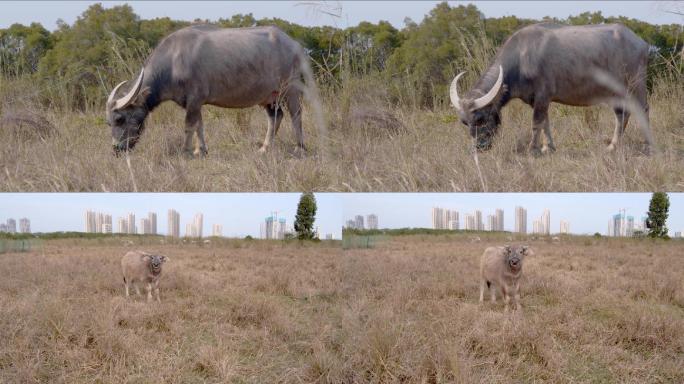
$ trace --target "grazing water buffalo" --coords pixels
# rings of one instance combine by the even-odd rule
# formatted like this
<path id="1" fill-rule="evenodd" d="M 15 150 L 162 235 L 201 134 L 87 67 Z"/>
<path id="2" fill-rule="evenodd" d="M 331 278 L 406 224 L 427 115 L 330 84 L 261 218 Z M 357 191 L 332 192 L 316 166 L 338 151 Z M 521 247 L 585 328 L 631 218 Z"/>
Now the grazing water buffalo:
<path id="1" fill-rule="evenodd" d="M 145 285 L 147 293 L 147 300 L 152 301 L 152 290 L 154 289 L 157 301 L 160 301 L 159 290 L 159 280 L 161 276 L 163 264 L 169 260 L 168 257 L 161 255 L 156 255 L 140 251 L 128 251 L 121 260 L 122 271 L 126 297 L 129 297 L 129 285 L 133 284 L 137 294 L 140 295 L 139 287 L 136 283 L 138 282 Z"/>
<path id="2" fill-rule="evenodd" d="M 207 154 L 201 112 L 202 106 L 206 104 L 229 108 L 241 108 L 261 105 L 269 116 L 268 130 L 261 151 L 265 151 L 272 142 L 282 120 L 281 104 L 285 104 L 290 114 L 299 149 L 305 149 L 301 121 L 301 98 L 304 88 L 301 79 L 305 79 L 308 87 L 315 87 L 307 57 L 302 46 L 276 27 L 261 27 L 226 29 L 205 25 L 197 25 L 184 28 L 169 35 L 155 48 L 135 81 L 123 92 L 122 87 L 126 82 L 119 83 L 111 93 L 106 104 L 106 119 L 112 130 L 114 152 L 126 151 L 134 147 L 145 127 L 144 122 L 147 115 L 163 101 L 172 100 L 186 110 L 184 151 L 191 155 L 193 134 L 197 133 L 198 143 L 194 154 Z"/>
<path id="3" fill-rule="evenodd" d="M 489 149 L 500 124 L 500 111 L 511 99 L 518 98 L 533 108 L 533 137 L 529 149 L 536 155 L 540 154 L 540 131 L 544 130 L 547 141 L 547 149 L 555 151 L 548 120 L 548 109 L 551 101 L 574 106 L 588 106 L 606 102 L 613 107 L 617 121 L 613 137 L 608 149 L 612 151 L 618 143 L 629 120 L 628 102 L 633 96 L 645 116 L 643 129 L 650 150 L 652 143 L 648 121 L 646 74 L 649 45 L 629 29 L 619 24 L 577 26 L 565 26 L 543 23 L 525 27 L 513 34 L 499 50 L 492 65 L 485 71 L 472 89 L 461 97 L 457 90 L 458 79 L 465 73 L 459 73 L 451 83 L 450 96 L 452 104 L 458 111 L 462 123 L 467 126 L 479 150 Z M 608 77 L 609 86 L 599 76 Z"/>

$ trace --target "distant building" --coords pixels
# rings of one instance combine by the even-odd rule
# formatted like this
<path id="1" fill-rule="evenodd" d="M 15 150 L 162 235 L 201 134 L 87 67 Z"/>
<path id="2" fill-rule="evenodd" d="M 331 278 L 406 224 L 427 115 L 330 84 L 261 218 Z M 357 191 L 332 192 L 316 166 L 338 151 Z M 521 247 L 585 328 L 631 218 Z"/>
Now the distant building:
<path id="1" fill-rule="evenodd" d="M 19 226 L 21 234 L 22 233 L 31 233 L 31 231 L 30 220 L 27 218 L 21 218 L 19 222 Z"/>
<path id="2" fill-rule="evenodd" d="M 466 214 L 464 219 L 465 225 L 465 230 L 477 230 L 475 216 L 471 214 Z"/>
<path id="3" fill-rule="evenodd" d="M 368 229 L 373 229 L 377 230 L 378 228 L 378 216 L 375 214 L 371 214 L 367 216 L 367 221 Z"/>
<path id="4" fill-rule="evenodd" d="M 560 223 L 560 228 L 559 233 L 562 234 L 569 234 L 570 232 L 570 227 L 569 222 L 561 220 Z"/>
<path id="5" fill-rule="evenodd" d="M 459 229 L 460 224 L 459 219 L 459 213 L 458 211 L 446 209 L 438 207 L 432 207 L 432 229 Z"/>
<path id="6" fill-rule="evenodd" d="M 194 218 L 194 225 L 196 233 L 196 237 L 200 237 L 199 238 L 203 237 L 203 214 L 199 213 L 197 213 Z"/>
<path id="7" fill-rule="evenodd" d="M 180 236 L 180 216 L 178 212 L 171 208 L 168 212 L 168 219 L 167 236 L 179 238 Z"/>
<path id="8" fill-rule="evenodd" d="M 356 215 L 355 218 L 355 228 L 358 229 L 362 230 L 365 229 L 364 222 L 364 217 L 361 215 Z"/>
<path id="9" fill-rule="evenodd" d="M 126 218 L 120 218 L 122 217 L 118 218 L 118 233 L 119 233 L 123 234 L 128 233 L 128 224 Z"/>
<path id="10" fill-rule="evenodd" d="M 677 231 L 676 233 L 675 231 L 674 237 L 677 238 L 682 238 L 682 231 Z"/>
<path id="11" fill-rule="evenodd" d="M 525 234 L 527 233 L 527 211 L 524 207 L 516 206 L 515 211 L 516 212 L 515 217 L 515 232 Z"/>
<path id="12" fill-rule="evenodd" d="M 349 229 L 354 229 L 356 228 L 354 220 L 347 220 L 346 224 L 346 228 Z"/>
<path id="13" fill-rule="evenodd" d="M 328 234 L 325 235 L 325 240 L 332 240 L 334 239 L 333 234 L 328 233 Z"/>
<path id="14" fill-rule="evenodd" d="M 149 228 L 149 234 L 156 235 L 158 234 L 157 223 L 157 214 L 154 212 L 148 212 Z"/>
<path id="15" fill-rule="evenodd" d="M 151 234 L 151 224 L 149 218 L 141 218 L 140 221 L 139 233 L 142 234 L 147 235 Z"/>
<path id="16" fill-rule="evenodd" d="M 497 229 L 496 219 L 494 215 L 487 215 L 487 219 L 486 221 L 487 225 L 486 226 L 486 230 L 491 231 L 496 231 Z"/>
<path id="17" fill-rule="evenodd" d="M 9 232 L 7 230 L 7 224 L 4 223 L 0 223 L 0 232 L 5 233 Z"/>
<path id="18" fill-rule="evenodd" d="M 504 213 L 502 209 L 496 209 L 495 213 L 496 231 L 504 231 Z"/>
<path id="19" fill-rule="evenodd" d="M 97 228 L 96 223 L 96 215 L 95 211 L 87 210 L 84 215 L 85 223 L 84 231 L 87 233 L 95 233 Z"/>
<path id="20" fill-rule="evenodd" d="M 109 234 L 113 233 L 112 232 L 112 224 L 110 223 L 104 223 L 102 227 L 102 233 Z"/>
<path id="21" fill-rule="evenodd" d="M 212 236 L 217 237 L 222 237 L 222 225 L 220 224 L 213 224 L 212 229 Z"/>
<path id="22" fill-rule="evenodd" d="M 137 233 L 135 221 L 135 214 L 133 213 L 129 213 L 127 217 L 128 229 L 127 233 L 130 234 L 135 234 Z"/>
<path id="23" fill-rule="evenodd" d="M 548 209 L 544 209 L 541 220 L 543 225 L 542 230 L 543 228 L 543 234 L 548 235 L 550 234 L 550 226 L 551 228 L 550 219 L 550 210 Z"/>
<path id="24" fill-rule="evenodd" d="M 266 239 L 270 239 L 279 240 L 284 239 L 287 232 L 286 223 L 286 218 L 278 218 L 277 212 L 273 212 L 271 215 L 265 218 L 264 223 L 261 224 L 261 238 Z"/>

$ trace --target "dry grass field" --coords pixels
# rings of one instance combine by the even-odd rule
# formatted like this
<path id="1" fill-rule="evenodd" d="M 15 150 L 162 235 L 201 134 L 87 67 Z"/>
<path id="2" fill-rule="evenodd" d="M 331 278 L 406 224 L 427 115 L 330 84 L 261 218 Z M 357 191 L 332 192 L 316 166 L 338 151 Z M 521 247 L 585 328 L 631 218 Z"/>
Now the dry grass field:
<path id="1" fill-rule="evenodd" d="M 104 122 L 104 109 L 76 112 L 56 108 L 60 101 L 41 108 L 37 92 L 28 81 L 0 82 L 0 191 L 8 191 L 348 191 L 651 191 L 655 190 L 684 191 L 684 79 L 657 80 L 650 97 L 650 118 L 658 152 L 649 158 L 642 153 L 643 136 L 633 121 L 629 124 L 623 148 L 613 153 L 606 153 L 605 147 L 613 132 L 614 114 L 608 107 L 577 108 L 554 105 L 550 111 L 552 128 L 558 152 L 536 158 L 527 153 L 526 146 L 531 136 L 532 109 L 516 100 L 504 110 L 502 128 L 492 150 L 479 155 L 479 172 L 470 150 L 471 140 L 452 108 L 442 107 L 431 110 L 397 105 L 412 105 L 409 101 L 393 102 L 389 85 L 371 76 L 361 79 L 349 79 L 338 90 L 322 89 L 323 114 L 328 122 L 327 133 L 321 135 L 314 122 L 311 106 L 307 105 L 304 115 L 305 140 L 309 150 L 302 158 L 295 154 L 295 142 L 289 119 L 285 119 L 273 147 L 266 155 L 257 153 L 266 131 L 266 114 L 260 107 L 236 111 L 205 106 L 204 119 L 209 155 L 201 159 L 185 159 L 181 153 L 184 111 L 172 103 L 164 104 L 150 115 L 143 138 L 128 159 L 112 156 L 110 130 Z"/>
<path id="2" fill-rule="evenodd" d="M 390 239 L 373 249 L 340 250 L 339 243 L 306 244 L 253 241 L 228 241 L 210 246 L 143 244 L 134 248 L 162 251 L 172 259 L 165 267 L 161 288 L 162 303 L 149 305 L 139 298 L 124 300 L 118 260 L 128 248 L 118 240 L 55 240 L 30 253 L 0 254 L 0 382 L 103 383 L 137 382 L 338 383 L 548 382 L 561 383 L 596 382 L 684 382 L 684 262 L 681 242 L 620 241 L 588 238 L 563 239 L 560 244 L 531 240 L 537 254 L 526 261 L 522 290 L 522 313 L 505 315 L 502 304 L 478 306 L 478 258 L 486 245 L 503 243 L 501 236 L 471 244 L 467 235 L 446 236 L 410 236 Z"/>

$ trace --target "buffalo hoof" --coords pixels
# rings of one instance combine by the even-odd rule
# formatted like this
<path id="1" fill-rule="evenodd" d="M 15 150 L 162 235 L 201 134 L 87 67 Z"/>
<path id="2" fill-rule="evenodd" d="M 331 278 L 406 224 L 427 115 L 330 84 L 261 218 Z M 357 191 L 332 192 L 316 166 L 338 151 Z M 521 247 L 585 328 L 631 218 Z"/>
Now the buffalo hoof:
<path id="1" fill-rule="evenodd" d="M 192 151 L 187 150 L 183 150 L 182 155 L 185 159 L 194 159 L 195 156 L 194 155 Z"/>
<path id="2" fill-rule="evenodd" d="M 531 147 L 529 151 L 532 156 L 536 157 L 540 157 L 542 154 L 542 152 L 540 148 L 538 147 Z"/>
<path id="3" fill-rule="evenodd" d="M 543 153 L 552 153 L 556 152 L 556 150 L 555 146 L 551 145 L 544 145 L 541 151 Z"/>
<path id="4" fill-rule="evenodd" d="M 208 149 L 206 148 L 199 148 L 201 149 L 196 149 L 193 154 L 196 157 L 206 157 L 208 154 Z"/>
<path id="5" fill-rule="evenodd" d="M 616 145 L 612 143 L 611 143 L 606 147 L 606 151 L 608 152 L 612 152 L 616 149 Z"/>
<path id="6" fill-rule="evenodd" d="M 268 148 L 269 147 L 265 146 L 262 145 L 258 151 L 258 153 L 263 154 L 267 152 Z"/>
<path id="7" fill-rule="evenodd" d="M 295 157 L 299 158 L 303 158 L 306 155 L 307 151 L 305 147 L 303 146 L 297 146 L 295 149 L 294 153 Z"/>

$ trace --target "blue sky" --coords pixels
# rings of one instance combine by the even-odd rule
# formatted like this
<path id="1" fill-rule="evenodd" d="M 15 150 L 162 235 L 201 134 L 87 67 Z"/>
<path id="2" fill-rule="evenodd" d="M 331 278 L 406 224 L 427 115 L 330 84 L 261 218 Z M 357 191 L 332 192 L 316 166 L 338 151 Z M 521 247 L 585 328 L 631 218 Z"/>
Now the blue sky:
<path id="1" fill-rule="evenodd" d="M 334 25 L 340 27 L 356 26 L 360 21 L 376 22 L 383 19 L 398 27 L 404 27 L 404 18 L 409 17 L 418 23 L 434 7 L 437 1 L 227 1 L 128 1 L 100 1 L 107 7 L 127 3 L 131 5 L 136 13 L 144 18 L 167 17 L 174 19 L 191 20 L 198 18 L 214 20 L 222 17 L 227 18 L 236 13 L 252 13 L 256 18 L 277 17 L 304 25 Z M 550 2 L 534 1 L 449 1 L 451 5 L 473 3 L 488 17 L 498 17 L 510 15 L 521 17 L 539 19 L 545 16 L 565 17 L 588 11 L 602 11 L 605 16 L 625 16 L 657 24 L 682 23 L 684 18 L 666 11 L 684 12 L 684 4 L 676 1 L 557 1 Z M 62 19 L 70 24 L 90 5 L 97 1 L 2 1 L 0 5 L 0 29 L 15 23 L 29 24 L 35 20 L 51 30 L 55 29 L 57 19 Z"/>
<path id="2" fill-rule="evenodd" d="M 545 208 L 549 208 L 551 215 L 551 232 L 558 232 L 560 220 L 570 221 L 570 232 L 577 234 L 591 234 L 598 232 L 605 234 L 609 219 L 621 209 L 626 209 L 626 214 L 634 216 L 637 221 L 647 211 L 651 193 L 400 193 L 356 193 L 342 195 L 344 221 L 348 220 L 359 214 L 366 216 L 371 213 L 377 214 L 380 228 L 431 227 L 431 207 L 436 206 L 459 211 L 461 220 L 464 214 L 471 213 L 477 209 L 483 211 L 483 220 L 497 208 L 504 209 L 504 230 L 512 230 L 514 226 L 515 205 L 520 205 L 527 209 L 528 217 L 528 230 L 531 230 L 533 219 L 539 218 Z M 684 231 L 684 193 L 669 193 L 670 205 L 668 226 L 673 236 L 675 231 Z"/>
<path id="3" fill-rule="evenodd" d="M 260 234 L 260 223 L 273 211 L 278 211 L 278 216 L 286 218 L 288 227 L 293 225 L 300 194 L 295 193 L 121 193 L 0 193 L 0 222 L 6 222 L 7 218 L 30 218 L 32 232 L 77 231 L 84 231 L 84 212 L 88 209 L 112 214 L 115 232 L 117 218 L 126 216 L 128 212 L 136 213 L 136 225 L 140 226 L 138 220 L 150 211 L 157 212 L 158 231 L 165 234 L 167 230 L 167 210 L 173 208 L 180 212 L 181 234 L 185 234 L 185 224 L 191 221 L 195 213 L 202 213 L 204 217 L 204 233 L 211 233 L 212 224 L 223 224 L 223 236 L 242 237 L 249 235 L 257 238 Z M 322 236 L 331 232 L 337 240 L 341 238 L 341 226 L 342 208 L 337 197 L 333 194 L 315 194 L 318 208 L 316 224 Z"/>

